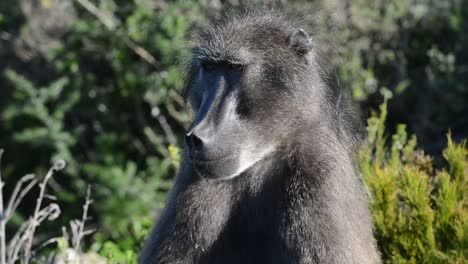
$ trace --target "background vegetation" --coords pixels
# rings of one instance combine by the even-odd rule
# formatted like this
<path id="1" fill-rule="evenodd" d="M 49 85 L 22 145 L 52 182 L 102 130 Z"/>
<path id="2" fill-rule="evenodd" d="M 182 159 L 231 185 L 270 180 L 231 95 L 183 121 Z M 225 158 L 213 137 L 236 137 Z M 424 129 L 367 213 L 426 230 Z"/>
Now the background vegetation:
<path id="1" fill-rule="evenodd" d="M 67 166 L 48 181 L 47 192 L 56 196 L 56 203 L 61 209 L 60 217 L 51 222 L 44 221 L 37 229 L 32 248 L 39 253 L 31 259 L 36 260 L 54 250 L 63 261 L 81 249 L 73 239 L 67 239 L 61 228 L 74 219 L 82 219 L 87 187 L 91 185 L 92 203 L 89 207 L 87 227 L 97 231 L 80 242 L 86 251 L 98 253 L 112 263 L 132 263 L 161 208 L 179 163 L 180 138 L 189 121 L 180 92 L 183 84 L 178 63 L 189 52 L 187 43 L 194 28 L 204 26 L 209 18 L 219 18 L 224 10 L 239 7 L 239 1 L 196 0 L 174 1 L 148 0 L 1 0 L 0 8 L 0 147 L 5 150 L 2 165 L 5 198 L 12 196 L 16 182 L 27 173 L 46 175 L 50 166 L 60 159 L 66 160 Z M 302 0 L 298 1 L 276 1 L 276 5 L 293 9 L 322 11 L 315 21 L 321 30 L 314 36 L 319 42 L 332 39 L 333 65 L 341 82 L 361 105 L 368 122 L 369 142 L 359 155 L 359 164 L 368 186 L 376 225 L 376 233 L 384 259 L 390 263 L 467 263 L 468 201 L 466 197 L 468 165 L 466 144 L 462 142 L 468 135 L 468 2 L 463 0 L 439 1 Z M 6 225 L 6 234 L 11 234 L 35 212 L 36 195 L 27 195 Z M 49 246 L 39 251 L 39 246 L 50 237 L 61 237 Z M 93 254 L 94 263 L 105 260 Z"/>

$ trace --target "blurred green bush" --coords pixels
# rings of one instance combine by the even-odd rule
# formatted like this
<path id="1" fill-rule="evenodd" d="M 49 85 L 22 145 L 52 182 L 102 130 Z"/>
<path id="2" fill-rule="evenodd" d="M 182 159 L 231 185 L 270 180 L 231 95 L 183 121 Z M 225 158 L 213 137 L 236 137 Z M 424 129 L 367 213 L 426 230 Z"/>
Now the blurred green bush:
<path id="1" fill-rule="evenodd" d="M 60 43 L 33 60 L 39 60 L 49 68 L 40 74 L 54 75 L 42 87 L 32 74 L 13 64 L 4 70 L 3 85 L 10 87 L 2 92 L 9 99 L 1 105 L 2 133 L 1 145 L 8 151 L 10 160 L 15 160 L 15 166 L 6 171 L 7 179 L 13 181 L 25 168 L 43 170 L 42 166 L 59 157 L 67 161 L 66 176 L 58 178 L 55 185 L 65 215 L 71 218 L 79 212 L 78 198 L 84 196 L 86 183 L 92 183 L 94 204 L 93 209 L 94 221 L 99 224 L 102 237 L 115 240 L 124 248 L 139 247 L 142 240 L 147 234 L 140 230 L 148 230 L 155 215 L 150 213 L 161 207 L 178 165 L 178 138 L 189 120 L 189 116 L 184 110 L 184 101 L 180 94 L 183 82 L 179 62 L 187 53 L 186 39 L 190 28 L 196 23 L 202 23 L 201 8 L 197 1 L 156 2 L 151 1 L 101 1 L 98 7 L 104 16 L 113 23 L 111 29 L 80 6 L 76 6 L 77 17 L 68 33 L 60 38 Z"/>
<path id="2" fill-rule="evenodd" d="M 324 18 L 333 30 L 326 33 L 334 32 L 334 51 L 339 54 L 337 61 L 339 77 L 345 86 L 350 88 L 354 98 L 362 102 L 367 108 L 376 109 L 382 101 L 379 92 L 383 87 L 393 92 L 395 99 L 389 102 L 389 114 L 388 119 L 391 129 L 399 123 L 407 123 L 409 130 L 417 134 L 425 149 L 432 153 L 439 153 L 445 144 L 442 139 L 449 128 L 453 129 L 453 137 L 459 140 L 468 136 L 468 119 L 464 117 L 468 111 L 468 49 L 468 35 L 463 32 L 468 32 L 468 2 L 463 0 L 445 1 L 417 1 L 397 0 L 385 1 L 363 0 L 323 0 L 324 9 L 329 15 Z"/>

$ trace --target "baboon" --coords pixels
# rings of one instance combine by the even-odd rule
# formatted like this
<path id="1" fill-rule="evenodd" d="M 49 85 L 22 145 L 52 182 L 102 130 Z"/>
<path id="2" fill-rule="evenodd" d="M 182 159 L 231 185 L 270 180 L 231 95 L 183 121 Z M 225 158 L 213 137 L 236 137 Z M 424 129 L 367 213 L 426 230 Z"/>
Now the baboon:
<path id="1" fill-rule="evenodd" d="M 282 13 L 256 11 L 241 15 L 232 15 L 198 34 L 187 69 L 186 98 L 194 113 L 193 124 L 186 134 L 186 154 L 162 215 L 145 245 L 139 261 L 144 264 L 161 263 L 189 264 L 194 263 L 244 264 L 251 263 L 381 263 L 373 235 L 373 228 L 363 184 L 354 162 L 354 153 L 359 142 L 359 119 L 349 106 L 342 90 L 323 66 L 325 61 L 319 54 L 317 44 L 301 26 Z"/>

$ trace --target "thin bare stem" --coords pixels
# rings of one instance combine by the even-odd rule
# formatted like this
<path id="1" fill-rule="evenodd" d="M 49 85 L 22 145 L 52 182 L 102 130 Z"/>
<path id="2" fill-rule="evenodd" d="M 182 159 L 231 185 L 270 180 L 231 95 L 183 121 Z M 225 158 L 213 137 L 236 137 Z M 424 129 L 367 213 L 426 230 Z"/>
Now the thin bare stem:
<path id="1" fill-rule="evenodd" d="M 173 133 L 172 129 L 167 121 L 167 119 L 162 115 L 158 115 L 156 118 L 160 124 L 170 143 L 174 143 L 176 142 L 176 138 L 174 133 Z"/>
<path id="2" fill-rule="evenodd" d="M 37 179 L 36 179 L 34 174 L 27 174 L 20 179 L 16 185 L 11 197 L 10 198 L 7 208 L 5 212 L 6 222 L 10 219 L 14 212 L 25 196 L 33 186 L 37 183 Z M 22 188 L 24 184 L 29 181 L 30 181 L 28 185 L 26 187 Z"/>
<path id="3" fill-rule="evenodd" d="M 30 220 L 30 228 L 27 233 L 25 246 L 24 251 L 24 263 L 29 263 L 31 256 L 31 252 L 32 242 L 36 227 L 37 227 L 42 219 L 40 218 L 45 216 L 41 211 L 42 202 L 44 198 L 46 187 L 48 180 L 52 177 L 54 172 L 63 169 L 65 166 L 65 161 L 61 160 L 55 162 L 53 166 L 49 170 L 40 186 L 40 193 L 37 199 L 36 205 L 33 216 Z M 49 207 L 43 209 L 47 209 Z"/>
<path id="4" fill-rule="evenodd" d="M 6 249 L 5 250 L 6 244 L 6 237 L 5 239 L 6 233 L 5 228 L 6 218 L 4 210 L 3 197 L 3 188 L 4 184 L 1 177 L 1 162 L 4 150 L 0 148 L 0 262 L 1 264 L 5 264 L 6 257 L 5 253 Z"/>
<path id="5" fill-rule="evenodd" d="M 97 7 L 88 0 L 76 0 L 79 4 L 89 12 L 95 16 L 108 30 L 114 31 L 119 24 L 120 24 L 116 18 L 103 12 Z M 155 58 L 146 50 L 140 46 L 139 46 L 128 37 L 124 35 L 124 42 L 132 51 L 143 59 L 148 63 L 154 66 L 158 63 Z"/>
<path id="6" fill-rule="evenodd" d="M 51 238 L 45 241 L 35 249 L 36 252 L 40 250 L 53 243 L 59 242 L 62 237 L 54 237 L 52 238 Z"/>
<path id="7" fill-rule="evenodd" d="M 22 224 L 11 240 L 10 240 L 8 248 L 8 264 L 13 264 L 18 258 L 18 254 L 24 242 L 24 238 L 23 234 L 28 228 L 30 224 L 29 220 Z"/>
<path id="8" fill-rule="evenodd" d="M 93 4 L 87 0 L 76 0 L 79 4 L 83 6 L 86 10 L 92 14 L 102 23 L 109 29 L 112 30 L 117 26 L 117 24 L 116 20 L 102 12 Z"/>
<path id="9" fill-rule="evenodd" d="M 45 219 L 52 220 L 56 219 L 60 214 L 60 208 L 57 203 L 52 203 L 41 209 L 44 198 L 55 199 L 55 197 L 46 195 L 46 186 L 55 171 L 59 171 L 65 167 L 65 161 L 59 160 L 53 164 L 52 168 L 48 172 L 39 186 L 40 192 L 33 215 L 21 225 L 8 244 L 6 244 L 6 236 L 5 225 L 11 218 L 13 214 L 25 196 L 37 182 L 36 177 L 32 174 L 28 174 L 20 178 L 16 184 L 8 203 L 5 209 L 3 193 L 4 183 L 2 179 L 0 170 L 0 264 L 13 264 L 18 261 L 20 252 L 24 252 L 22 263 L 29 263 L 34 252 L 31 249 L 36 227 L 40 225 Z M 1 161 L 3 154 L 3 149 L 0 149 L 0 168 L 1 170 Z M 88 233 L 82 231 L 82 237 Z"/>
<path id="10" fill-rule="evenodd" d="M 148 63 L 152 65 L 156 65 L 157 63 L 156 59 L 145 49 L 140 46 L 139 46 L 129 38 L 125 36 L 124 40 L 127 46 L 139 56 L 145 60 Z"/>
<path id="11" fill-rule="evenodd" d="M 74 250 L 79 254 L 80 258 L 80 263 L 82 254 L 81 250 L 81 239 L 88 234 L 92 233 L 91 229 L 86 231 L 84 229 L 86 221 L 88 218 L 88 213 L 89 207 L 92 202 L 91 197 L 91 191 L 90 186 L 88 186 L 87 191 L 86 199 L 85 203 L 83 207 L 83 214 L 81 220 L 76 220 L 76 222 L 70 222 L 73 235 L 72 239 L 73 247 L 74 245 Z"/>
<path id="12" fill-rule="evenodd" d="M 27 259 L 28 255 L 30 259 L 30 256 L 36 251 L 32 251 L 28 247 L 29 240 L 34 237 L 35 227 L 39 226 L 45 219 L 52 220 L 56 219 L 60 214 L 60 207 L 56 204 L 53 203 L 43 208 L 37 213 L 36 218 L 32 217 L 22 225 L 13 238 L 10 242 L 8 250 L 8 263 L 11 264 L 15 263 L 22 248 L 24 252 L 24 257 L 23 262 L 28 263 L 29 259 Z"/>

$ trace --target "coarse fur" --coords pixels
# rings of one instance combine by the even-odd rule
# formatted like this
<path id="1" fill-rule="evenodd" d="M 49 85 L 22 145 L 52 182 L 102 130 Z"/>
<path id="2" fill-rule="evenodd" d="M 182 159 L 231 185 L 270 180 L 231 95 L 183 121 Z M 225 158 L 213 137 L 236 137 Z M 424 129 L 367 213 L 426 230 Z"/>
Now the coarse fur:
<path id="1" fill-rule="evenodd" d="M 193 125 L 188 134 L 188 150 L 194 148 L 193 133 L 200 133 L 203 122 L 211 122 L 202 129 L 210 131 L 207 139 L 213 139 L 208 151 L 216 149 L 215 156 L 221 158 L 208 165 L 191 156 L 189 151 L 183 161 L 173 189 L 169 195 L 166 206 L 153 232 L 146 243 L 140 258 L 141 264 L 164 263 L 214 263 L 381 263 L 373 235 L 372 223 L 362 182 L 353 160 L 361 135 L 355 112 L 350 109 L 343 92 L 326 71 L 316 48 L 301 25 L 276 12 L 259 10 L 236 16 L 231 16 L 199 34 L 188 69 L 187 96 L 196 114 Z M 214 73 L 201 64 L 208 61 L 220 69 L 226 65 L 247 65 L 240 73 L 216 69 Z M 199 169 L 197 164 L 204 164 L 204 169 Z M 233 111 L 228 110 L 230 104 L 234 105 Z M 208 140 L 202 146 L 208 149 Z M 206 88 L 214 85 L 213 91 Z"/>

